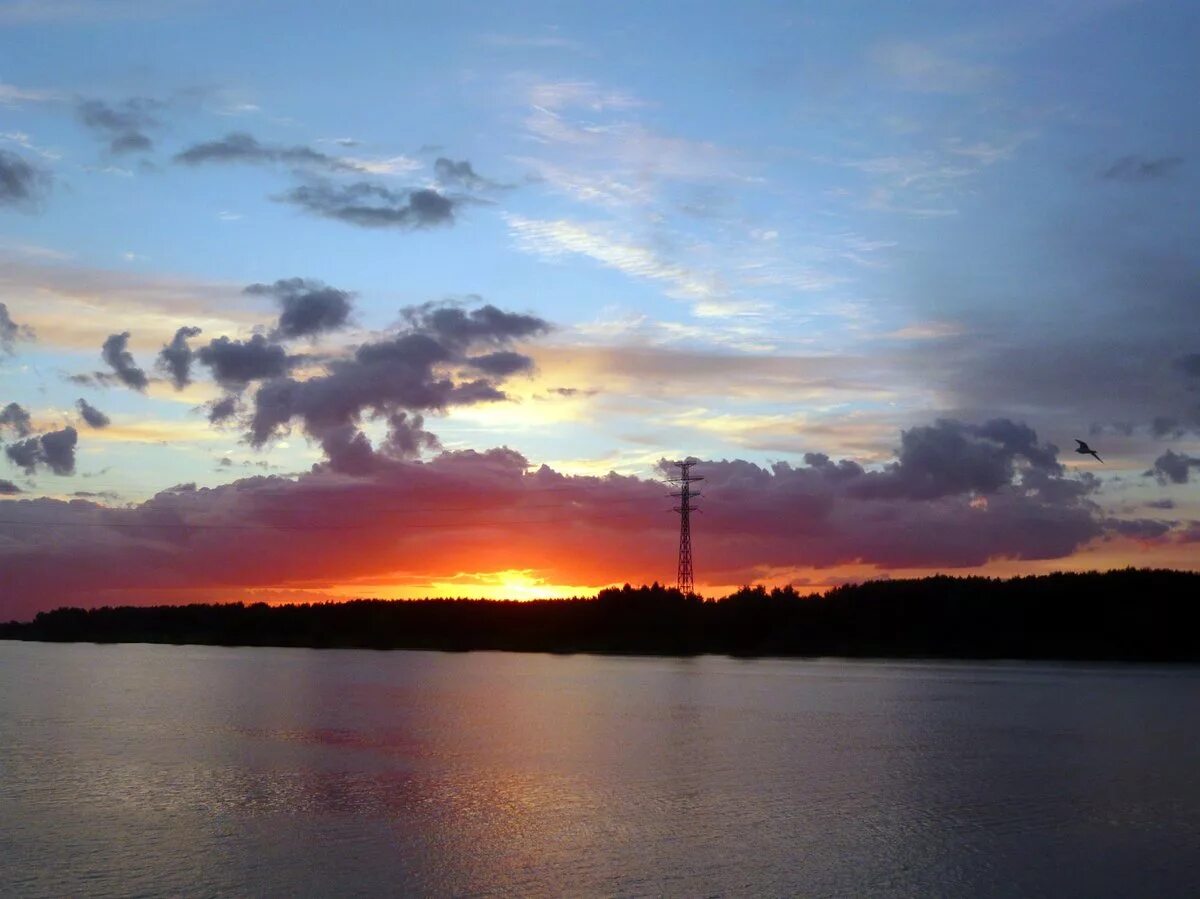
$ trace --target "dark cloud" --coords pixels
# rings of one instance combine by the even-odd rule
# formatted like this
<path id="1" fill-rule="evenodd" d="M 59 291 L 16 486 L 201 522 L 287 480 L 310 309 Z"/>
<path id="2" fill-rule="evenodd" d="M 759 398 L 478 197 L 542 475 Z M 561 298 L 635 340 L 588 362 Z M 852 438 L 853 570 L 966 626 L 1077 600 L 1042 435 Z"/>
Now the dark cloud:
<path id="1" fill-rule="evenodd" d="M 1149 158 L 1137 155 L 1128 155 L 1119 159 L 1101 173 L 1100 177 L 1104 179 L 1131 182 L 1141 182 L 1161 179 L 1173 175 L 1182 165 L 1184 161 L 1182 157 L 1171 157 Z"/>
<path id="2" fill-rule="evenodd" d="M 277 377 L 286 374 L 290 367 L 291 361 L 284 347 L 271 341 L 262 334 L 257 334 L 247 341 L 237 341 L 224 336 L 215 339 L 196 351 L 196 359 L 210 368 L 217 383 L 229 390 L 239 391 L 245 388 L 251 381 Z"/>
<path id="3" fill-rule="evenodd" d="M 1153 476 L 1161 485 L 1174 484 L 1183 484 L 1189 482 L 1190 468 L 1200 468 L 1200 457 L 1193 457 L 1168 450 L 1156 459 L 1151 469 L 1144 472 L 1145 476 Z"/>
<path id="4" fill-rule="evenodd" d="M 109 151 L 116 155 L 137 152 L 147 152 L 153 149 L 153 141 L 145 132 L 160 125 L 156 114 L 164 105 L 160 102 L 149 98 L 135 97 L 114 105 L 98 99 L 81 100 L 77 107 L 77 114 L 80 121 L 109 142 Z"/>
<path id="5" fill-rule="evenodd" d="M 119 378 L 111 374 L 103 372 L 91 372 L 89 373 L 78 373 L 65 375 L 67 381 L 81 386 L 90 387 L 110 387 L 121 383 Z"/>
<path id="6" fill-rule="evenodd" d="M 145 392 L 149 381 L 143 370 L 137 366 L 131 354 L 127 349 L 127 344 L 131 335 L 129 330 L 121 333 L 109 335 L 102 347 L 102 358 L 113 370 L 115 377 L 127 386 L 138 391 Z"/>
<path id="7" fill-rule="evenodd" d="M 208 420 L 214 424 L 220 424 L 238 415 L 240 405 L 236 395 L 227 395 L 208 404 Z"/>
<path id="8" fill-rule="evenodd" d="M 11 481 L 3 479 L 0 479 L 0 495 L 15 495 L 23 492 L 20 488 Z"/>
<path id="9" fill-rule="evenodd" d="M 2 436 L 5 429 L 11 430 L 16 437 L 21 438 L 28 436 L 32 430 L 30 413 L 15 402 L 11 402 L 0 411 L 0 436 Z"/>
<path id="10" fill-rule="evenodd" d="M 1162 537 L 1172 530 L 1175 523 L 1152 519 L 1123 519 L 1109 518 L 1104 521 L 1105 529 L 1112 535 L 1138 540 L 1156 540 Z"/>
<path id="11" fill-rule="evenodd" d="M 49 432 L 38 437 L 32 437 L 6 447 L 5 452 L 10 461 L 30 474 L 34 473 L 39 465 L 44 465 L 57 475 L 70 475 L 74 473 L 75 465 L 75 449 L 77 442 L 77 430 L 69 426 L 61 430 Z"/>
<path id="12" fill-rule="evenodd" d="M 12 464 L 24 469 L 27 473 L 32 474 L 41 458 L 41 445 L 38 437 L 32 437 L 5 447 L 5 454 Z"/>
<path id="13" fill-rule="evenodd" d="M 293 189 L 276 199 L 297 206 L 313 214 L 363 227 L 393 227 L 415 229 L 453 223 L 456 201 L 432 189 L 421 189 L 396 191 L 370 182 L 336 185 L 329 182 L 313 182 Z"/>
<path id="14" fill-rule="evenodd" d="M 1174 500 L 1168 498 L 1146 502 L 1145 507 L 1161 510 L 1168 510 L 1173 509 L 1177 506 Z"/>
<path id="15" fill-rule="evenodd" d="M 1057 447 L 1038 444 L 1035 432 L 1027 426 L 1004 419 L 996 419 L 978 426 L 951 420 L 939 420 L 934 425 L 916 427 L 902 432 L 898 461 L 880 472 L 856 478 L 855 490 L 864 497 L 904 497 L 912 499 L 933 499 L 943 496 L 970 492 L 989 494 L 1012 482 L 1018 463 L 1032 471 L 1058 477 L 1063 471 L 1056 459 Z"/>
<path id="16" fill-rule="evenodd" d="M 77 399 L 77 406 L 81 416 L 87 425 L 93 428 L 100 429 L 107 427 L 111 422 L 110 418 L 105 414 L 88 403 L 84 398 Z"/>
<path id="17" fill-rule="evenodd" d="M 424 452 L 439 450 L 441 446 L 439 439 L 432 433 L 424 429 L 424 418 L 419 414 L 411 414 L 401 411 L 389 415 L 389 428 L 383 449 L 391 457 L 402 459 L 418 459 Z"/>
<path id="18" fill-rule="evenodd" d="M 0 148 L 0 207 L 33 207 L 41 199 L 50 183 L 50 175 L 43 170 L 31 164 L 17 154 Z"/>
<path id="19" fill-rule="evenodd" d="M 1191 353 L 1182 356 L 1177 359 L 1177 366 L 1188 378 L 1200 378 L 1200 353 Z"/>
<path id="20" fill-rule="evenodd" d="M 61 430 L 49 432 L 40 437 L 43 461 L 56 475 L 69 475 L 74 473 L 75 465 L 75 449 L 77 442 L 77 432 L 75 428 L 69 426 Z"/>
<path id="21" fill-rule="evenodd" d="M 367 470 L 364 448 L 371 447 L 355 433 L 362 417 L 388 417 L 394 429 L 387 446 L 403 454 L 435 445 L 419 417 L 407 418 L 407 414 L 503 399 L 505 395 L 495 384 L 507 374 L 528 369 L 531 361 L 515 352 L 497 349 L 504 354 L 487 379 L 457 380 L 451 375 L 454 368 L 474 367 L 471 349 L 478 347 L 502 348 L 513 340 L 546 332 L 550 325 L 538 317 L 504 312 L 489 304 L 469 311 L 450 304 L 428 304 L 403 310 L 405 330 L 390 337 L 359 346 L 349 358 L 331 360 L 324 375 L 302 381 L 281 377 L 264 382 L 255 395 L 248 436 L 251 443 L 259 447 L 298 418 L 306 435 L 320 442 L 338 470 L 349 474 Z"/>
<path id="22" fill-rule="evenodd" d="M 440 341 L 457 348 L 473 343 L 494 345 L 546 334 L 551 326 L 544 320 L 532 315 L 505 312 L 490 304 L 468 311 L 456 304 L 440 303 L 426 303 L 401 309 L 401 317 L 411 329 L 417 332 L 430 334 Z"/>
<path id="23" fill-rule="evenodd" d="M 279 339 L 310 337 L 341 328 L 348 322 L 352 306 L 352 294 L 329 286 L 320 281 L 300 278 L 280 279 L 273 284 L 253 284 L 244 289 L 247 294 L 272 296 L 280 303 L 281 309 L 278 324 L 272 335 Z"/>
<path id="24" fill-rule="evenodd" d="M 533 369 L 533 359 L 512 351 L 497 351 L 484 355 L 468 357 L 466 363 L 471 367 L 491 376 L 498 377 L 507 377 L 517 373 L 528 372 Z"/>
<path id="25" fill-rule="evenodd" d="M 174 158 L 175 162 L 194 166 L 209 163 L 220 163 L 281 164 L 334 171 L 363 171 L 362 166 L 303 146 L 288 147 L 262 144 L 249 134 L 242 132 L 233 132 L 218 140 L 197 144 L 177 154 Z"/>
<path id="26" fill-rule="evenodd" d="M 1157 416 L 1151 420 L 1150 430 L 1152 435 L 1157 438 L 1172 437 L 1181 437 L 1186 431 L 1177 418 L 1164 416 Z"/>
<path id="27" fill-rule="evenodd" d="M 378 460 L 369 439 L 351 423 L 328 428 L 321 437 L 321 444 L 331 469 L 338 473 L 355 476 L 364 476 L 370 473 L 376 468 Z"/>
<path id="28" fill-rule="evenodd" d="M 443 185 L 452 185 L 474 190 L 498 187 L 496 183 L 477 174 L 468 160 L 456 161 L 440 156 L 435 162 L 434 167 L 436 178 Z"/>
<path id="29" fill-rule="evenodd" d="M 27 611 L 65 602 L 162 602 L 230 595 L 229 590 L 345 583 L 355 579 L 453 576 L 468 557 L 476 571 L 531 567 L 555 583 L 597 583 L 671 576 L 678 537 L 678 520 L 662 514 L 662 486 L 655 478 L 570 476 L 530 463 L 512 449 L 446 452 L 422 462 L 374 452 L 358 430 L 335 422 L 320 434 L 332 461 L 294 478 L 252 477 L 210 489 L 164 491 L 141 505 L 118 509 L 40 499 L 22 504 L 18 524 L 0 524 L 0 561 L 11 596 L 25 597 Z M 765 467 L 741 460 L 701 462 L 696 471 L 706 478 L 701 577 L 705 582 L 730 584 L 854 563 L 884 572 L 928 568 L 971 568 L 995 559 L 1063 559 L 1095 539 L 1126 534 L 1140 540 L 1172 535 L 1169 522 L 1108 520 L 1088 498 L 1090 485 L 1044 462 L 1037 468 L 1015 453 L 1016 446 L 1044 447 L 1034 438 L 1006 443 L 1018 461 L 1009 480 L 982 497 L 961 477 L 961 490 L 919 499 L 907 495 L 865 496 L 858 487 L 864 479 L 895 476 L 815 452 L 804 466 L 779 463 Z M 979 465 L 975 430 L 934 425 L 934 430 L 970 433 L 967 442 L 945 441 L 947 461 L 955 471 L 975 471 Z M 1079 487 L 1048 490 L 1027 485 L 1029 472 Z M 404 417 L 399 428 L 422 430 L 415 417 Z M 38 522 L 75 523 L 73 527 L 38 528 Z"/>
<path id="30" fill-rule="evenodd" d="M 181 390 L 190 383 L 190 370 L 194 353 L 186 341 L 201 334 L 201 328 L 192 326 L 185 326 L 178 329 L 170 342 L 159 351 L 157 363 L 159 368 L 166 372 L 177 390 Z"/>

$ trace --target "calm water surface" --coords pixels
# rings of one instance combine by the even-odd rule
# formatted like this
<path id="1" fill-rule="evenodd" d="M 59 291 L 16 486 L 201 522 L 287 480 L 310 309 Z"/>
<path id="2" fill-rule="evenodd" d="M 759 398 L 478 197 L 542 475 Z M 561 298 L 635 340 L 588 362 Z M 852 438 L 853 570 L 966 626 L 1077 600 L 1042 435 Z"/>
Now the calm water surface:
<path id="1" fill-rule="evenodd" d="M 0 643 L 0 892 L 6 896 L 245 895 L 411 895 L 1200 896 L 1200 670 L 1132 667 L 616 658 L 609 657 Z"/>

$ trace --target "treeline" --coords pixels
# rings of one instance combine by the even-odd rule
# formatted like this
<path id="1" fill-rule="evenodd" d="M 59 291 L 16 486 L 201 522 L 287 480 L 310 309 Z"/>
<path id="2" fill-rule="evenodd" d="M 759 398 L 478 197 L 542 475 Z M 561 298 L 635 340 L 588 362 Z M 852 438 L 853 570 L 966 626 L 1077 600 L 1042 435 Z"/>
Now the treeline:
<path id="1" fill-rule="evenodd" d="M 1057 574 L 1003 580 L 979 577 L 873 581 L 807 597 L 790 588 L 747 587 L 721 599 L 705 600 L 656 585 L 603 590 L 597 597 L 523 602 L 458 599 L 403 601 L 364 600 L 304 605 L 229 604 L 139 607 L 65 608 L 38 614 L 32 622 L 0 624 L 0 639 L 391 649 L 488 650 L 662 654 L 724 653 L 732 655 L 1047 659 L 1200 662 L 1200 573 L 1127 569 L 1105 573 Z"/>

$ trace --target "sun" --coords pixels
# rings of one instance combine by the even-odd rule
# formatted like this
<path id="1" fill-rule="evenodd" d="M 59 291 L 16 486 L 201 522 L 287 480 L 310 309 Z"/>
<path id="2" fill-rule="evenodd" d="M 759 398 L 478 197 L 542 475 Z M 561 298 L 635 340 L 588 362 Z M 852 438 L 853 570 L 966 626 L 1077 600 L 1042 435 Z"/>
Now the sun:
<path id="1" fill-rule="evenodd" d="M 461 574 L 450 580 L 433 584 L 444 595 L 467 594 L 478 598 L 505 599 L 522 601 L 568 597 L 574 595 L 588 595 L 595 590 L 589 587 L 549 584 L 543 577 L 538 577 L 532 569 L 507 569 L 502 571 Z"/>

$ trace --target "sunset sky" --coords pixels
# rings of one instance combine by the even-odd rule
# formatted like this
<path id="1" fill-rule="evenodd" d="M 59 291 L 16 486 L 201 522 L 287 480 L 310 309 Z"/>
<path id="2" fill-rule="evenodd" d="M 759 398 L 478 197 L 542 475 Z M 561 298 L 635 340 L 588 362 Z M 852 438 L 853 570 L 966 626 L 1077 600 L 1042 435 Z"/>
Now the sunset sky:
<path id="1" fill-rule="evenodd" d="M 1200 6 L 1194 3 L 1056 0 L 1004 3 L 459 3 L 8 0 L 0 11 L 0 620 L 66 604 L 450 595 L 529 597 L 587 593 L 610 583 L 674 582 L 678 521 L 662 483 L 663 461 L 696 456 L 705 494 L 694 522 L 697 588 L 711 596 L 749 581 L 817 589 L 849 581 L 942 572 L 1002 575 L 1131 565 L 1197 568 L 1200 533 Z M 1088 441 L 1104 462 L 1074 452 L 1076 437 Z"/>

